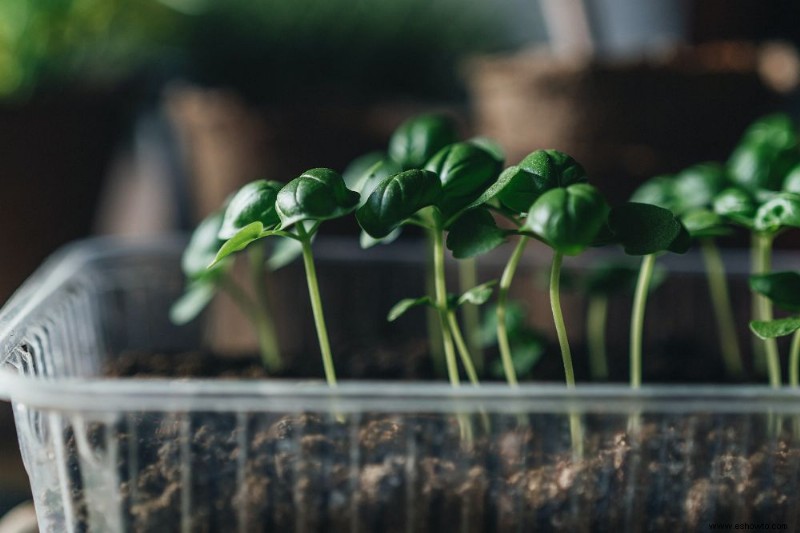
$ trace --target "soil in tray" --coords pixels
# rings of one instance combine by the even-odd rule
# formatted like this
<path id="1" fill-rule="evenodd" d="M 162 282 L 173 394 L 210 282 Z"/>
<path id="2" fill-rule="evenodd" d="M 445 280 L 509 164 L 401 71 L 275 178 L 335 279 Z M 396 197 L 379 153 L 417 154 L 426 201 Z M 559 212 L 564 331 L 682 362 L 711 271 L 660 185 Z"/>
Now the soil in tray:
<path id="1" fill-rule="evenodd" d="M 449 531 L 641 531 L 696 530 L 711 522 L 784 522 L 797 514 L 799 449 L 790 446 L 793 420 L 784 419 L 784 431 L 779 439 L 766 428 L 734 428 L 726 420 L 710 415 L 689 429 L 679 416 L 656 423 L 644 416 L 634 434 L 627 431 L 628 420 L 622 416 L 616 429 L 589 416 L 584 417 L 584 456 L 574 458 L 568 442 L 553 442 L 553 435 L 566 435 L 567 417 L 544 415 L 462 416 L 437 414 L 336 416 L 307 413 L 234 415 L 206 412 L 184 416 L 183 442 L 177 417 L 134 413 L 114 428 L 120 442 L 118 470 L 124 511 L 133 531 L 181 531 L 183 509 L 194 531 L 360 531 L 364 532 Z M 215 358 L 207 354 L 161 355 L 126 354 L 107 370 L 114 376 L 264 377 L 262 368 L 253 361 Z M 78 531 L 87 531 L 93 518 L 89 491 L 84 492 L 74 435 L 69 435 L 67 450 L 71 458 Z M 98 442 L 109 430 L 98 424 L 90 426 L 88 442 Z"/>

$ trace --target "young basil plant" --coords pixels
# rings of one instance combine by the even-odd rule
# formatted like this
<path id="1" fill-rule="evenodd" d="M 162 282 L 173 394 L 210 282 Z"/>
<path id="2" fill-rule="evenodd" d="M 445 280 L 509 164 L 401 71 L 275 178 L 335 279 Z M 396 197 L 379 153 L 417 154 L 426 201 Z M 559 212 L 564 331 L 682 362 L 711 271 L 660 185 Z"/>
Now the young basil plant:
<path id="1" fill-rule="evenodd" d="M 509 384 L 516 387 L 517 379 L 506 324 L 506 311 L 510 286 L 529 238 L 547 240 L 543 235 L 536 234 L 524 228 L 522 218 L 528 215 L 535 202 L 548 192 L 583 183 L 587 178 L 582 166 L 567 154 L 554 150 L 539 150 L 528 155 L 517 165 L 511 166 L 502 172 L 495 183 L 489 187 L 475 200 L 465 207 L 458 219 L 452 224 L 448 238 L 448 246 L 456 257 L 470 257 L 486 252 L 503 243 L 508 236 L 515 233 L 521 236 L 503 272 L 498 292 L 497 317 L 497 337 L 502 361 Z M 491 214 L 490 209 L 512 222 L 518 230 L 505 230 L 497 227 Z"/>
<path id="2" fill-rule="evenodd" d="M 570 347 L 561 308 L 559 287 L 561 266 L 564 255 L 576 255 L 591 245 L 606 222 L 608 207 L 605 201 L 596 188 L 583 182 L 562 188 L 552 189 L 544 193 L 534 202 L 522 227 L 522 231 L 532 233 L 538 236 L 554 250 L 550 280 L 550 301 L 564 366 L 567 385 L 574 388 L 575 381 Z"/>
<path id="3" fill-rule="evenodd" d="M 744 372 L 726 279 L 724 266 L 714 238 L 730 233 L 726 221 L 711 209 L 713 202 L 727 186 L 728 178 L 725 168 L 718 163 L 708 162 L 691 166 L 673 177 L 661 176 L 649 180 L 632 195 L 631 201 L 659 206 L 670 210 L 680 218 L 692 237 L 699 241 L 704 260 L 711 298 L 719 333 L 720 348 L 728 374 L 740 379 Z"/>
<path id="4" fill-rule="evenodd" d="M 791 386 L 796 387 L 800 386 L 800 272 L 793 271 L 750 276 L 750 283 L 751 289 L 769 299 L 777 306 L 794 314 L 795 315 L 779 319 L 765 320 L 755 320 L 750 322 L 750 329 L 761 339 L 773 339 L 783 336 L 793 334 L 790 351 L 789 366 L 789 378 Z"/>
<path id="5" fill-rule="evenodd" d="M 428 162 L 425 170 L 412 169 L 390 176 L 379 183 L 364 203 L 357 211 L 356 216 L 363 230 L 373 238 L 382 239 L 403 225 L 412 224 L 425 228 L 433 245 L 435 302 L 439 312 L 445 355 L 451 382 L 456 386 L 458 379 L 453 342 L 462 337 L 457 321 L 451 320 L 447 313 L 445 281 L 443 236 L 448 227 L 450 217 L 459 212 L 493 183 L 499 170 L 499 163 L 494 155 L 473 143 L 453 143 L 439 150 Z"/>
<path id="6" fill-rule="evenodd" d="M 244 249 L 253 243 L 267 237 L 281 237 L 295 240 L 300 243 L 311 304 L 327 382 L 332 386 L 336 386 L 336 377 L 318 284 L 311 246 L 312 241 L 323 221 L 344 216 L 356 209 L 359 201 L 359 194 L 347 188 L 341 175 L 328 168 L 315 168 L 307 171 L 278 190 L 261 184 L 256 195 L 247 190 L 249 201 L 236 202 L 239 193 L 232 199 L 225 216 L 234 222 L 230 229 L 238 229 L 220 248 L 211 267 L 231 254 Z"/>
<path id="7" fill-rule="evenodd" d="M 688 250 L 690 243 L 690 235 L 680 220 L 669 210 L 654 205 L 630 202 L 612 209 L 608 218 L 608 225 L 614 237 L 623 247 L 626 254 L 643 257 L 635 293 L 630 332 L 630 381 L 632 388 L 639 388 L 642 380 L 642 333 L 647 293 L 653 276 L 656 254 L 667 251 L 682 254 Z"/>
<path id="8" fill-rule="evenodd" d="M 251 299 L 247 294 L 232 278 L 229 274 L 232 263 L 229 259 L 216 263 L 213 268 L 207 268 L 224 242 L 218 235 L 224 224 L 224 213 L 218 212 L 207 217 L 195 230 L 182 258 L 182 267 L 188 281 L 186 293 L 171 307 L 171 320 L 177 324 L 184 324 L 194 319 L 207 305 L 219 289 L 228 294 L 253 326 L 258 338 L 261 358 L 266 369 L 271 372 L 279 371 L 282 365 L 276 329 L 270 313 L 265 301 Z M 258 271 L 262 276 L 264 271 Z"/>

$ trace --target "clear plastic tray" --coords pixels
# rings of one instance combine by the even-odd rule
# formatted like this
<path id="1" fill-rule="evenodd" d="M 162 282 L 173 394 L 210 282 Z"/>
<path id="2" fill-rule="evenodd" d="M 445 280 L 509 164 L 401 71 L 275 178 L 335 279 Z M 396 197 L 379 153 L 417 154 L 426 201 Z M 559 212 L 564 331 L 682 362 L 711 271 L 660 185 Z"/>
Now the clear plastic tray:
<path id="1" fill-rule="evenodd" d="M 713 523 L 766 523 L 790 531 L 800 528 L 800 392 L 755 386 L 661 386 L 632 391 L 626 387 L 582 385 L 571 392 L 556 384 L 523 384 L 517 391 L 498 384 L 453 389 L 443 383 L 343 382 L 334 391 L 320 381 L 111 380 L 101 376 L 105 362 L 127 350 L 193 349 L 202 344 L 203 323 L 177 328 L 168 321 L 167 308 L 182 288 L 179 239 L 138 244 L 97 239 L 72 245 L 49 260 L 11 299 L 0 314 L 0 396 L 12 402 L 24 460 L 31 482 L 41 530 L 58 532 L 195 531 L 612 531 L 703 530 Z M 583 435 L 580 457 L 570 438 L 570 417 L 580 418 Z"/>

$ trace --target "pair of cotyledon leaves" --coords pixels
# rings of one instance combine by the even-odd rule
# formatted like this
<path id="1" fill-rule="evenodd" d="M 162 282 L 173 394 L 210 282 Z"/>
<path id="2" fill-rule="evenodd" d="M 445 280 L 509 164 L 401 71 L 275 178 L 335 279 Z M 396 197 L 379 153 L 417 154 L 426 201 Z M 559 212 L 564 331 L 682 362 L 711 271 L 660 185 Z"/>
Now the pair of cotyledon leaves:
<path id="1" fill-rule="evenodd" d="M 755 291 L 767 297 L 778 307 L 794 313 L 800 313 L 800 272 L 778 272 L 761 275 L 754 275 L 750 277 L 750 287 Z M 778 337 L 790 334 L 800 329 L 800 315 L 768 321 L 751 321 L 750 326 L 752 331 L 758 336 L 764 339 Z"/>
<path id="2" fill-rule="evenodd" d="M 243 249 L 253 242 L 267 236 L 281 235 L 296 224 L 315 223 L 344 216 L 356 209 L 359 199 L 359 194 L 348 189 L 341 175 L 332 169 L 316 168 L 307 171 L 285 185 L 275 181 L 257 180 L 242 187 L 233 197 L 227 207 L 219 234 L 220 238 L 227 239 L 219 249 L 212 266 L 231 254 Z"/>
<path id="3" fill-rule="evenodd" d="M 171 319 L 177 324 L 187 323 L 197 316 L 213 297 L 218 287 L 218 282 L 230 267 L 229 256 L 263 237 L 277 234 L 295 224 L 320 221 L 338 217 L 351 212 L 357 205 L 358 195 L 346 188 L 340 175 L 329 169 L 310 169 L 286 185 L 275 181 L 259 180 L 246 184 L 233 195 L 223 212 L 214 213 L 205 219 L 194 232 L 182 258 L 182 267 L 188 282 L 186 292 L 171 308 Z M 267 264 L 273 271 L 294 260 L 301 252 L 301 244 L 293 239 L 282 239 L 274 246 Z"/>

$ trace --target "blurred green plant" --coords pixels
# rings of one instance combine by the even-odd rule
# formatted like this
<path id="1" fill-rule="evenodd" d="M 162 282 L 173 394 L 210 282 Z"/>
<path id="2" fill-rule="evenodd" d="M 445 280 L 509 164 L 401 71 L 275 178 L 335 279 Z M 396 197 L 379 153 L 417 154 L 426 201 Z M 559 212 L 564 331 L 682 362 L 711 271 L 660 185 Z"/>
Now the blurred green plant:
<path id="1" fill-rule="evenodd" d="M 147 62 L 159 57 L 167 44 L 179 41 L 185 17 L 181 13 L 157 0 L 1 0 L 0 5 L 0 98 L 24 98 L 34 92 L 51 86 L 105 84 L 112 83 L 129 75 Z"/>

